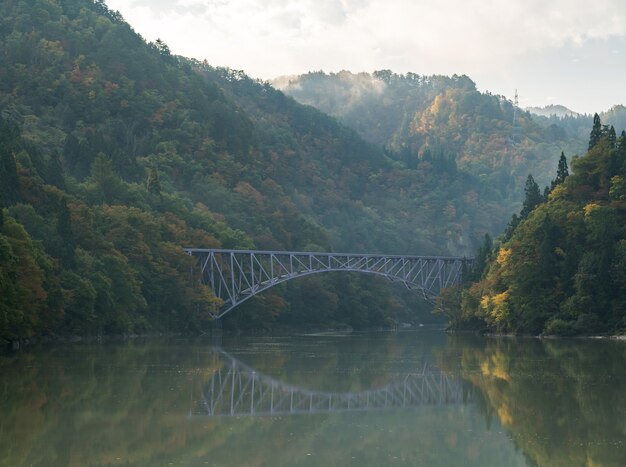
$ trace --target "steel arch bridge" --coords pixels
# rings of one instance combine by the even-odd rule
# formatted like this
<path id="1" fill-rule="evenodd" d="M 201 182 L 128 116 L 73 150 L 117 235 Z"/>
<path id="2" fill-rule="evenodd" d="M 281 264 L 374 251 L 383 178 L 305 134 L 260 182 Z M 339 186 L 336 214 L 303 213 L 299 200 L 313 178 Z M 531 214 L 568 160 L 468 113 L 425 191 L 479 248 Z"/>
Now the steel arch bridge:
<path id="1" fill-rule="evenodd" d="M 217 350 L 223 365 L 219 367 L 203 388 L 196 414 L 212 417 L 287 415 L 381 410 L 431 405 L 465 404 L 473 400 L 473 389 L 461 377 L 449 374 L 426 364 L 421 371 L 405 375 L 398 380 L 381 388 L 354 392 L 332 392 L 311 390 L 287 384 L 257 371 L 221 350 Z"/>
<path id="2" fill-rule="evenodd" d="M 296 278 L 319 273 L 335 271 L 352 271 L 380 275 L 394 282 L 400 282 L 408 288 L 420 291 L 425 299 L 433 304 L 435 299 L 444 288 L 460 284 L 463 274 L 472 268 L 473 258 L 431 256 L 381 255 L 345 253 L 327 253 L 215 249 L 185 248 L 186 253 L 198 259 L 200 276 L 197 280 L 209 285 L 215 295 L 223 301 L 222 308 L 212 317 L 218 320 L 238 305 L 259 293 L 280 283 Z"/>

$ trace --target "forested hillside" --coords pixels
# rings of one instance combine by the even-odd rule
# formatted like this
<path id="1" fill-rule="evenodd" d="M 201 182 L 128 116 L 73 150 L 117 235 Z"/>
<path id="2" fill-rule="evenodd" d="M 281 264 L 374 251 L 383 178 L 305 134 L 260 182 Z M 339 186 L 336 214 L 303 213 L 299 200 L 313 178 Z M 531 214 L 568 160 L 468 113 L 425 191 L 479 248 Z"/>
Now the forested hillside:
<path id="1" fill-rule="evenodd" d="M 393 153 L 410 168 L 424 160 L 433 160 L 439 165 L 452 164 L 493 187 L 510 210 L 516 209 L 521 199 L 521 189 L 528 174 L 533 173 L 541 186 L 548 184 L 560 151 L 570 155 L 584 152 L 584 141 L 575 135 L 566 133 L 557 121 L 540 126 L 528 113 L 514 107 L 512 102 L 503 97 L 478 91 L 474 82 L 466 76 L 426 76 L 410 73 L 399 75 L 385 69 L 372 74 L 364 73 L 354 74 L 347 71 L 329 74 L 318 72 L 274 80 L 277 86 L 300 102 L 313 106 L 333 116 L 356 130 L 367 140 Z"/>
<path id="2" fill-rule="evenodd" d="M 0 338 L 12 339 L 36 335 L 93 334 L 199 330 L 209 325 L 207 311 L 218 305 L 207 288 L 189 281 L 190 259 L 182 253 L 182 246 L 310 250 L 340 250 L 422 254 L 469 254 L 485 231 L 494 232 L 503 227 L 507 213 L 493 189 L 457 169 L 453 159 L 427 158 L 408 166 L 329 117 L 244 74 L 172 55 L 164 42 L 147 43 L 100 0 L 3 0 L 0 4 L 0 182 L 2 210 L 0 280 Z M 259 328 L 280 324 L 378 326 L 422 318 L 410 312 L 418 303 L 382 282 L 366 277 L 346 275 L 337 279 L 320 277 L 270 290 L 231 317 L 230 326 Z"/>
<path id="3" fill-rule="evenodd" d="M 579 114 L 571 111 L 561 106 L 548 106 L 544 108 L 532 108 L 528 109 L 533 115 L 533 119 L 539 124 L 547 127 L 551 125 L 556 125 L 564 129 L 569 136 L 586 141 L 589 132 L 589 128 L 592 124 L 593 120 L 593 116 L 589 114 Z M 626 129 L 626 108 L 622 105 L 615 105 L 608 110 L 598 114 L 601 119 L 605 124 L 613 126 L 618 133 Z"/>
<path id="4" fill-rule="evenodd" d="M 461 296 L 461 314 L 456 316 L 456 324 L 461 327 L 473 327 L 508 333 L 573 335 L 578 334 L 619 334 L 626 330 L 626 132 L 617 137 L 613 126 L 603 125 L 597 113 L 594 118 L 587 153 L 572 160 L 572 175 L 562 157 L 557 174 L 545 199 L 531 177 L 526 186 L 526 201 L 519 217 L 514 217 L 502 243 L 493 250 L 487 241 L 479 256 L 478 281 L 468 286 Z"/>

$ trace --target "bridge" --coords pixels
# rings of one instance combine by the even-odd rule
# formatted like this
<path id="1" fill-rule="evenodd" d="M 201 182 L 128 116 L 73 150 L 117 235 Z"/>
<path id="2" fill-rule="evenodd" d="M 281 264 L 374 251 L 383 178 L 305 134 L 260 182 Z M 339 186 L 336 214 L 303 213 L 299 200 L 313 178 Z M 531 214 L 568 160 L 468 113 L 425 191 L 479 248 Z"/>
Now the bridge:
<path id="1" fill-rule="evenodd" d="M 260 373 L 221 350 L 215 349 L 222 363 L 204 387 L 196 414 L 213 417 L 283 415 L 379 410 L 430 405 L 464 404 L 472 400 L 472 390 L 460 377 L 451 375 L 427 365 L 419 372 L 405 375 L 397 381 L 381 388 L 357 392 L 330 392 L 309 390 L 281 382 L 267 375 Z"/>
<path id="2" fill-rule="evenodd" d="M 219 319 L 243 302 L 263 291 L 280 283 L 296 278 L 319 273 L 335 271 L 352 271 L 379 275 L 422 293 L 424 299 L 434 304 L 435 299 L 444 288 L 460 284 L 463 274 L 473 266 L 473 258 L 437 256 L 377 255 L 366 254 L 241 250 L 186 248 L 184 252 L 198 259 L 200 274 L 197 280 L 210 286 L 214 294 L 223 301 L 222 307 L 212 318 Z"/>

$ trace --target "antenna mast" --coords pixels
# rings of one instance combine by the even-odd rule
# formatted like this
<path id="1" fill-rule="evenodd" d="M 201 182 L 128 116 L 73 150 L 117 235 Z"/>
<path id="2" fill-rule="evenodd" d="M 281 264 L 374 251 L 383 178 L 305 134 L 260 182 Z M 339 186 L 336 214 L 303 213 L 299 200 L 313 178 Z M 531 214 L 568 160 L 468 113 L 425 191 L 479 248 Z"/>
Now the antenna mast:
<path id="1" fill-rule="evenodd" d="M 513 117 L 511 133 L 511 143 L 516 144 L 519 139 L 519 129 L 517 123 L 519 104 L 518 92 L 516 88 L 515 91 L 513 106 Z"/>

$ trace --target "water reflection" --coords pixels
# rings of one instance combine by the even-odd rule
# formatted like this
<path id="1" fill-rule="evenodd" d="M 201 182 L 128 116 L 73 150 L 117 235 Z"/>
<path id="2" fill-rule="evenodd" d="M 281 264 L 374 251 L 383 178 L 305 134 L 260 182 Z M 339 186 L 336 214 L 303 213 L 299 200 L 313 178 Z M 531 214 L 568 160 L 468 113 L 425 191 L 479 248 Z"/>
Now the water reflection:
<path id="1" fill-rule="evenodd" d="M 624 342 L 552 341 L 477 338 L 422 332 L 338 336 L 226 337 L 217 351 L 208 340 L 177 339 L 138 341 L 100 345 L 54 346 L 0 358 L 0 466 L 148 466 L 173 465 L 197 466 L 430 465 L 504 466 L 513 465 L 626 465 L 626 346 Z"/>
<path id="2" fill-rule="evenodd" d="M 612 466 L 626 466 L 626 342 L 573 339 L 569 340 L 503 339 L 487 339 L 471 337 L 454 337 L 441 355 L 442 361 L 457 362 L 460 354 L 463 377 L 475 387 L 480 397 L 476 399 L 488 420 L 496 419 L 507 431 L 532 462 L 541 465 L 560 466 L 589 465 Z"/>
<path id="3" fill-rule="evenodd" d="M 416 406 L 467 403 L 471 397 L 470 387 L 458 376 L 454 376 L 429 365 L 425 364 L 421 372 L 407 374 L 398 381 L 392 382 L 380 388 L 354 392 L 339 392 L 317 391 L 285 383 L 255 370 L 217 347 L 213 351 L 223 365 L 213 365 L 218 368 L 201 394 L 201 413 L 211 416 L 244 416 L 285 415 L 377 410 Z"/>

